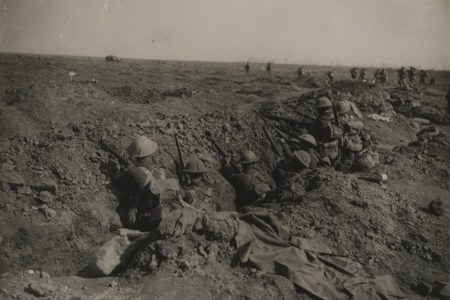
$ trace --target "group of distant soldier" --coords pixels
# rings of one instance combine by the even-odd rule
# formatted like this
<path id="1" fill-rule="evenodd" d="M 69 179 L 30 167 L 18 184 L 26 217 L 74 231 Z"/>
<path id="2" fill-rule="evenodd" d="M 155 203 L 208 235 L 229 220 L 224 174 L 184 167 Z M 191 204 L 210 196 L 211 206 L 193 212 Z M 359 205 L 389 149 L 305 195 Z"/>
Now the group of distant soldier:
<path id="1" fill-rule="evenodd" d="M 418 74 L 419 78 L 419 87 L 432 86 L 436 83 L 435 82 L 434 76 L 430 78 L 429 84 L 426 83 L 427 77 L 428 79 L 428 74 L 426 70 L 421 70 L 417 71 L 417 69 L 411 66 L 407 71 L 405 67 L 401 67 L 398 71 L 398 85 L 405 88 L 408 87 L 408 83 L 411 88 L 417 87 L 416 82 L 416 77 Z"/>

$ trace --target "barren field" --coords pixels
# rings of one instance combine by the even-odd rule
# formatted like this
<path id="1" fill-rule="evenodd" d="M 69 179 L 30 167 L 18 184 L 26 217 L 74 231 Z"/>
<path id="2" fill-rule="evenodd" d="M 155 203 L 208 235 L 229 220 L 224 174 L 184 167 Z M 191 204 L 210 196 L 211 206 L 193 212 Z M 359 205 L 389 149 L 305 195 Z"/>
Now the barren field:
<path id="1" fill-rule="evenodd" d="M 243 64 L 222 63 L 127 60 L 107 63 L 103 58 L 71 57 L 22 56 L 1 54 L 0 63 L 0 299 L 33 299 L 40 293 L 48 299 L 311 299 L 310 295 L 299 290 L 285 277 L 263 272 L 238 262 L 233 237 L 219 239 L 195 232 L 146 244 L 111 277 L 91 278 L 82 271 L 90 264 L 97 249 L 114 236 L 121 223 L 117 212 L 117 200 L 103 171 L 109 156 L 98 144 L 104 139 L 122 153 L 136 135 L 145 135 L 159 143 L 159 149 L 154 158 L 155 164 L 173 170 L 177 154 L 172 133 L 178 132 L 185 158 L 201 158 L 210 170 L 208 175 L 220 188 L 230 188 L 218 171 L 220 159 L 209 138 L 213 135 L 223 148 L 236 158 L 240 150 L 251 148 L 262 158 L 258 168 L 270 182 L 275 157 L 262 129 L 266 126 L 275 137 L 274 127 L 295 136 L 305 131 L 304 126 L 283 121 L 261 119 L 255 112 L 291 117 L 308 125 L 315 119 L 314 100 L 321 95 L 344 96 L 358 106 L 364 115 L 365 130 L 370 131 L 375 149 L 380 155 L 380 164 L 374 172 L 385 173 L 389 179 L 381 184 L 360 179 L 361 174 L 347 174 L 322 168 L 304 175 L 309 187 L 301 202 L 285 201 L 282 197 L 262 208 L 277 217 L 292 235 L 323 243 L 335 254 L 350 258 L 380 274 L 392 275 L 399 284 L 429 298 L 444 298 L 450 286 L 445 284 L 450 281 L 450 132 L 449 119 L 445 117 L 445 95 L 450 79 L 450 72 L 430 72 L 436 79 L 436 86 L 414 90 L 402 90 L 396 87 L 394 70 L 389 70 L 389 84 L 384 88 L 367 83 L 349 81 L 349 68 L 335 68 L 336 84 L 328 86 L 325 79 L 326 67 L 306 67 L 313 71 L 313 78 L 298 80 L 295 65 L 274 65 L 270 76 L 264 74 L 265 64 L 252 64 L 249 77 L 244 75 Z M 424 141 L 418 142 L 418 133 L 432 125 L 438 129 Z M 443 215 L 438 215 L 428 207 L 430 201 L 442 201 Z M 390 121 L 375 120 L 368 115 L 390 112 Z M 71 81 L 68 74 L 73 69 L 77 73 Z M 368 70 L 368 79 L 372 79 L 373 70 Z"/>

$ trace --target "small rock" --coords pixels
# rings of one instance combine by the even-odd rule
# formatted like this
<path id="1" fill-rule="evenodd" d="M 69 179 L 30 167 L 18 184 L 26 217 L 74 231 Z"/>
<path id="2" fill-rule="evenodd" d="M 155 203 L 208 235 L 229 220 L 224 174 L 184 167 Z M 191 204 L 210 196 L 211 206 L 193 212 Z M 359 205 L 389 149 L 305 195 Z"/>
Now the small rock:
<path id="1" fill-rule="evenodd" d="M 25 181 L 20 174 L 15 171 L 7 171 L 9 172 L 3 171 L 5 172 L 2 172 L 1 176 L 3 180 L 2 181 L 8 184 L 13 187 L 21 187 L 25 185 Z"/>
<path id="2" fill-rule="evenodd" d="M 418 220 L 417 219 L 414 209 L 410 206 L 408 206 L 406 210 L 405 217 L 407 222 L 414 223 Z"/>
<path id="3" fill-rule="evenodd" d="M 111 282 L 110 282 L 108 286 L 110 287 L 114 287 L 113 288 L 117 286 L 119 284 L 114 280 Z"/>
<path id="4" fill-rule="evenodd" d="M 28 285 L 28 292 L 38 297 L 42 297 L 46 295 L 46 291 L 42 286 L 35 282 L 33 282 Z"/>
<path id="5" fill-rule="evenodd" d="M 28 270 L 29 275 L 30 274 L 34 274 L 35 273 L 34 270 L 30 269 L 31 270 Z"/>
<path id="6" fill-rule="evenodd" d="M 39 201 L 45 203 L 49 203 L 53 201 L 54 200 L 54 196 L 48 191 L 41 191 L 39 194 Z"/>
<path id="7" fill-rule="evenodd" d="M 41 270 L 40 276 L 41 278 L 46 279 L 50 278 L 50 277 L 49 273 L 42 271 Z"/>
<path id="8" fill-rule="evenodd" d="M 57 213 L 56 210 L 53 209 L 48 207 L 45 205 L 44 205 L 40 208 L 41 210 L 47 218 L 52 218 L 56 217 Z"/>
<path id="9" fill-rule="evenodd" d="M 232 129 L 230 124 L 228 123 L 227 123 L 222 126 L 222 130 L 226 132 L 230 132 L 231 130 Z"/>
<path id="10" fill-rule="evenodd" d="M 28 195 L 32 194 L 32 191 L 30 187 L 28 186 L 22 186 L 17 189 L 17 193 L 23 195 Z"/>
<path id="11" fill-rule="evenodd" d="M 56 181 L 55 181 L 52 179 L 46 178 L 42 178 L 44 179 L 41 179 L 37 182 L 33 184 L 32 183 L 32 187 L 40 191 L 48 191 L 52 193 L 52 194 L 56 194 L 58 189 Z"/>

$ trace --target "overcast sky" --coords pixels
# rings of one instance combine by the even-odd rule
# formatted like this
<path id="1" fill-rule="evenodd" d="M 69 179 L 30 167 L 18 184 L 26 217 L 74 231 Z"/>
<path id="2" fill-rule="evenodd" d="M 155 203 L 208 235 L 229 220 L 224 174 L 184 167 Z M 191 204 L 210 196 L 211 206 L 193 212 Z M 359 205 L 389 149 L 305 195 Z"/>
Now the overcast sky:
<path id="1" fill-rule="evenodd" d="M 0 51 L 48 54 L 61 54 L 95 56 L 114 54 L 121 57 L 187 60 L 233 61 L 256 60 L 295 63 L 388 66 L 411 65 L 426 68 L 450 69 L 450 0 L 131 0 L 0 0 Z"/>

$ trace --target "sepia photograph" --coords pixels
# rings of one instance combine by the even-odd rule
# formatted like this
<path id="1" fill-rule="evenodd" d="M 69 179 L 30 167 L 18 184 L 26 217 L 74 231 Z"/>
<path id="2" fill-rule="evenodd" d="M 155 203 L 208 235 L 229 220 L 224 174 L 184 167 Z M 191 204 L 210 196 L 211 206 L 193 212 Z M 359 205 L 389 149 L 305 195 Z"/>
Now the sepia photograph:
<path id="1" fill-rule="evenodd" d="M 347 300 L 450 299 L 450 0 L 0 0 L 0 299 L 97 300 L 216 300 L 296 299 Z"/>

